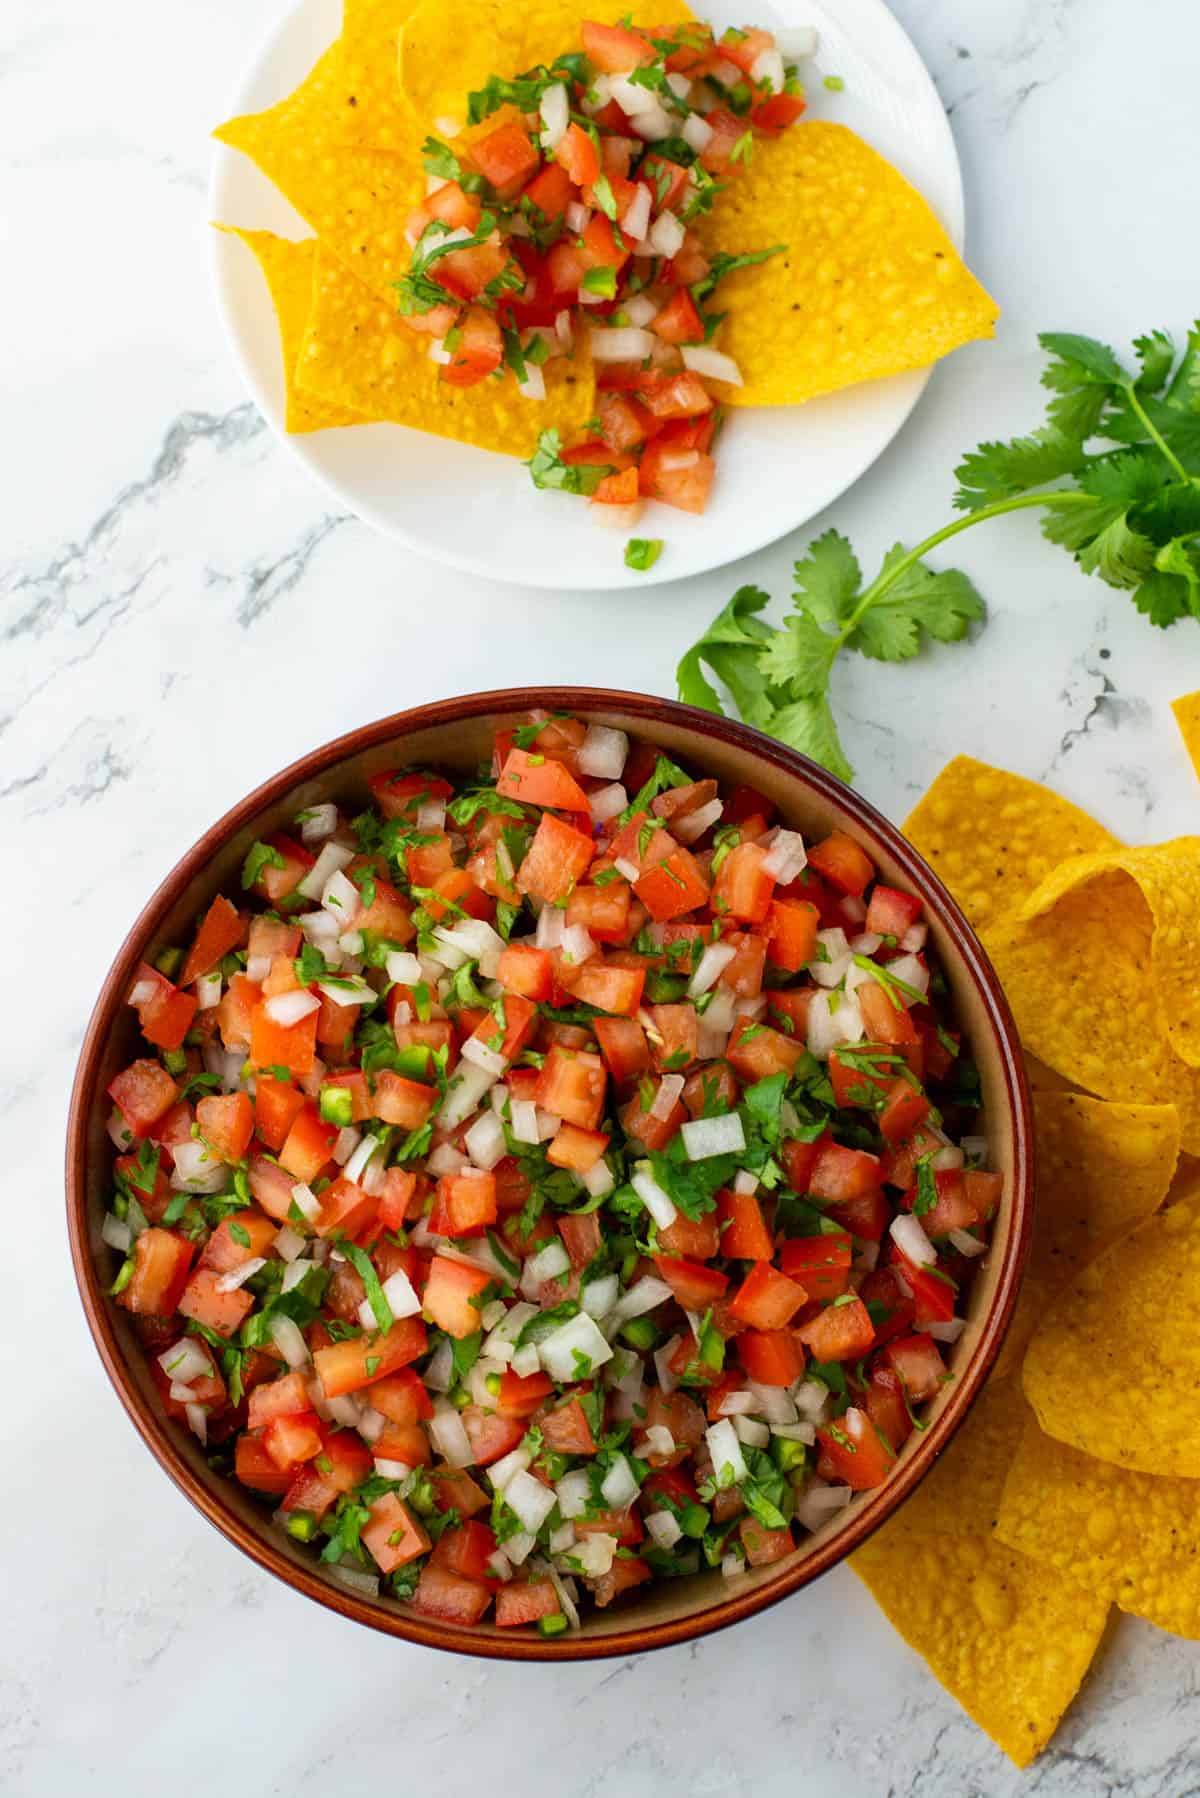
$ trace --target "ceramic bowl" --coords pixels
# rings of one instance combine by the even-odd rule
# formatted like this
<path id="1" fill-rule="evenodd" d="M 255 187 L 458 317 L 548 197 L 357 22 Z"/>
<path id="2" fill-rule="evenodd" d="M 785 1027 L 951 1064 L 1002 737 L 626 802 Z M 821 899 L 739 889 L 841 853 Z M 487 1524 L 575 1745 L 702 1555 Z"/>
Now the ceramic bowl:
<path id="1" fill-rule="evenodd" d="M 540 692 L 502 691 L 449 699 L 381 720 L 317 749 L 258 788 L 210 829 L 176 866 L 136 920 L 99 994 L 82 1049 L 69 1117 L 66 1187 L 71 1248 L 83 1305 L 103 1363 L 136 1429 L 173 1481 L 232 1543 L 290 1586 L 342 1615 L 387 1633 L 443 1650 L 518 1660 L 566 1660 L 624 1655 L 694 1638 L 748 1617 L 808 1584 L 850 1553 L 903 1502 L 944 1449 L 969 1410 L 1000 1347 L 1016 1298 L 1032 1219 L 1033 1159 L 1030 1104 L 1015 1027 L 993 970 L 966 920 L 930 868 L 878 811 L 825 770 L 763 735 L 726 719 L 647 695 L 560 687 Z M 729 1579 L 715 1573 L 660 1584 L 628 1606 L 590 1615 L 579 1634 L 549 1640 L 488 1625 L 468 1631 L 423 1617 L 396 1600 L 366 1598 L 348 1590 L 275 1525 L 244 1488 L 210 1471 L 197 1440 L 165 1416 L 129 1317 L 106 1296 L 119 1259 L 100 1237 L 112 1166 L 106 1088 L 115 1073 L 139 1052 L 136 1016 L 124 1001 L 136 963 L 187 937 L 193 921 L 218 890 L 233 890 L 248 847 L 316 801 L 335 800 L 353 811 L 366 803 L 368 776 L 404 762 L 471 770 L 490 754 L 493 730 L 533 704 L 578 715 L 652 741 L 698 774 L 753 785 L 777 803 L 784 822 L 815 838 L 842 827 L 863 844 L 888 883 L 919 895 L 958 1016 L 979 1067 L 992 1165 L 1004 1175 L 1003 1199 L 993 1239 L 971 1291 L 967 1328 L 949 1355 L 954 1376 L 931 1408 L 927 1429 L 910 1437 L 887 1484 L 853 1502 L 783 1561 Z"/>

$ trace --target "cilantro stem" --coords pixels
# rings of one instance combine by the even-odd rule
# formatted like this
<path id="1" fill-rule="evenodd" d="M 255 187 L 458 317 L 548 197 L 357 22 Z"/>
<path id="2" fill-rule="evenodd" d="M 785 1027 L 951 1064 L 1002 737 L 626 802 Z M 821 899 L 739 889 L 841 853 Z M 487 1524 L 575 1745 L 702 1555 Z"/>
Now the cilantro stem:
<path id="1" fill-rule="evenodd" d="M 1196 480 L 1189 473 L 1152 422 L 1140 400 L 1133 382 L 1125 383 L 1124 390 L 1131 408 L 1136 414 L 1148 436 L 1154 443 L 1179 479 L 1185 483 L 1196 485 Z"/>
<path id="2" fill-rule="evenodd" d="M 847 621 L 833 640 L 836 654 L 855 631 L 863 615 L 905 574 L 934 548 L 972 526 L 1011 512 L 1036 507 L 1050 507 L 1095 503 L 1087 493 L 1066 489 L 1048 492 L 1021 495 L 994 502 L 950 523 L 925 539 L 882 572 L 867 586 Z"/>

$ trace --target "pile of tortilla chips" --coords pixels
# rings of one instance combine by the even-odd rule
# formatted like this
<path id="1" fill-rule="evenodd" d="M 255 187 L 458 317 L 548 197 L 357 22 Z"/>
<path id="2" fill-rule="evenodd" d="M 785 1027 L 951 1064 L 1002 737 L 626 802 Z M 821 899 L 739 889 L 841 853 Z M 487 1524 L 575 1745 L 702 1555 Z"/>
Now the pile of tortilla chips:
<path id="1" fill-rule="evenodd" d="M 1195 1395 L 1200 1386 L 1200 1170 L 1189 1158 L 1200 1150 L 1200 838 L 1126 850 L 1094 820 L 1035 784 L 961 757 L 948 765 L 906 823 L 906 833 L 954 893 L 994 959 L 1031 1061 L 1038 1157 L 1037 1198 L 1030 1263 L 1009 1335 L 985 1393 L 919 1491 L 851 1560 L 887 1615 L 952 1694 L 1018 1765 L 1026 1765 L 1047 1742 L 1086 1673 L 1113 1604 L 1175 1633 L 1200 1639 L 1200 1444 Z M 1173 708 L 1200 774 L 1200 693 Z"/>
<path id="2" fill-rule="evenodd" d="M 546 428 L 576 438 L 595 409 L 594 379 L 587 351 L 548 366 L 545 401 L 521 396 L 511 370 L 469 389 L 448 386 L 429 356 L 429 342 L 399 321 L 394 285 L 409 263 L 406 219 L 427 193 L 421 150 L 427 136 L 458 137 L 465 119 L 467 95 L 494 74 L 510 78 L 577 45 L 583 20 L 667 25 L 693 17 L 682 0 L 433 0 L 344 0 L 343 31 L 298 89 L 267 111 L 234 119 L 217 131 L 219 140 L 249 156 L 311 227 L 316 237 L 296 243 L 259 231 L 237 231 L 260 261 L 281 326 L 288 431 L 304 432 L 377 420 L 399 423 L 512 456 L 529 457 Z M 889 165 L 844 127 L 812 122 L 758 143 L 752 168 L 734 176 L 703 224 L 707 246 L 732 253 L 788 242 L 790 253 L 730 277 L 726 350 L 739 362 L 747 384 L 726 396 L 737 405 L 791 404 L 867 379 L 926 365 L 973 338 L 991 334 L 997 310 L 960 259 L 923 199 Z M 493 119 L 466 132 L 463 142 L 496 127 Z"/>

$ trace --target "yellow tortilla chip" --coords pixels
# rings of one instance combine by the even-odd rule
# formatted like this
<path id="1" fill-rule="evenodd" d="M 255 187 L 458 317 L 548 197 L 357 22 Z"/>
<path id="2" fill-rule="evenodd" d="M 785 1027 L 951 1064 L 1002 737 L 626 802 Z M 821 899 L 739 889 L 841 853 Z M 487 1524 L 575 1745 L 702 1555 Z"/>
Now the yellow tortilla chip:
<path id="1" fill-rule="evenodd" d="M 404 233 L 407 216 L 425 197 L 425 181 L 416 137 L 405 155 L 345 146 L 344 137 L 345 90 L 343 86 L 340 43 L 327 50 L 301 86 L 270 110 L 237 118 L 218 128 L 216 138 L 249 156 L 314 230 L 325 248 L 339 256 L 369 288 L 394 304 L 393 284 L 407 268 L 411 250 Z"/>
<path id="2" fill-rule="evenodd" d="M 1152 1214 L 1165 1199 L 1175 1171 L 1179 1149 L 1179 1119 L 1173 1106 L 1111 1104 L 1081 1094 L 1041 1091 L 1033 1093 L 1037 1144 L 1037 1197 L 1030 1254 L 1015 1314 L 996 1366 L 997 1377 L 1016 1371 L 1052 1297 L 1096 1255 Z"/>
<path id="3" fill-rule="evenodd" d="M 439 379 L 438 366 L 428 357 L 429 338 L 410 331 L 392 308 L 379 300 L 321 245 L 318 249 L 312 313 L 297 367 L 298 385 L 328 402 L 352 407 L 372 419 L 389 421 L 517 457 L 530 457 L 543 430 L 557 428 L 567 440 L 594 411 L 594 381 L 590 363 L 581 357 L 572 363 L 552 362 L 545 367 L 547 399 L 539 403 L 520 396 L 510 370 L 501 381 L 488 380 L 468 388 L 456 388 Z"/>
<path id="4" fill-rule="evenodd" d="M 583 21 L 612 24 L 627 20 L 635 26 L 690 22 L 695 16 L 681 0 L 528 0 L 518 5 L 506 0 L 460 0 L 452 7 L 443 0 L 421 0 L 403 27 L 400 43 L 401 86 L 414 112 L 431 128 L 448 135 L 452 124 L 460 130 L 466 125 L 468 93 L 483 88 L 492 74 L 507 80 L 578 48 Z"/>
<path id="5" fill-rule="evenodd" d="M 1008 914 L 1016 912 L 1048 873 L 1068 857 L 1118 848 L 1120 842 L 1090 816 L 1037 783 L 961 755 L 946 765 L 903 826 L 905 836 L 933 867 L 977 931 L 983 931 Z"/>
<path id="6" fill-rule="evenodd" d="M 1103 1632 L 1109 1609 L 1108 1599 L 998 1542 L 992 1534 L 1004 1480 L 1021 1434 L 1026 1408 L 1016 1381 L 999 1381 L 986 1389 L 943 1455 L 907 1502 L 849 1560 L 904 1639 L 925 1659 L 934 1675 L 1017 1765 L 1026 1766 L 1046 1744 L 1082 1682 Z"/>
<path id="7" fill-rule="evenodd" d="M 1051 913 L 1064 895 L 1084 894 L 1092 883 L 1100 884 L 1116 903 L 1134 908 L 1139 892 L 1152 921 L 1149 962 L 1141 968 L 1142 977 L 1152 986 L 1160 1025 L 1176 1054 L 1193 1067 L 1200 1066 L 1200 837 L 1183 837 L 1161 844 L 1073 857 L 1048 876 L 1025 904 L 1022 915 L 1032 919 Z"/>
<path id="8" fill-rule="evenodd" d="M 1172 701 L 1172 710 L 1196 773 L 1200 777 L 1200 692 L 1195 692 Z"/>
<path id="9" fill-rule="evenodd" d="M 368 147 L 404 152 L 411 148 L 414 122 L 400 83 L 399 58 L 399 33 L 415 7 L 415 0 L 343 0 L 343 23 L 339 77 L 343 104 L 342 128 L 347 141 Z"/>
<path id="10" fill-rule="evenodd" d="M 345 406 L 332 405 L 296 387 L 295 369 L 308 321 L 312 298 L 315 239 L 292 241 L 267 232 L 219 226 L 240 239 L 252 250 L 266 279 L 279 326 L 286 395 L 286 430 L 296 434 L 365 422 L 362 415 Z"/>
<path id="11" fill-rule="evenodd" d="M 774 141 L 757 141 L 749 165 L 737 172 L 696 227 L 710 255 L 752 252 L 786 244 L 786 252 L 722 280 L 715 302 L 727 316 L 718 345 L 737 362 L 745 385 L 725 390 L 726 401 L 735 406 L 793 405 L 858 383 L 929 365 L 967 341 L 992 335 L 998 308 L 965 266 L 925 200 L 894 168 L 845 125 L 815 120 L 790 128 Z"/>
<path id="12" fill-rule="evenodd" d="M 1063 895 L 1048 913 L 1002 923 L 983 937 L 1008 999 L 1025 1049 L 1035 1057 L 1090 1092 L 1118 1102 L 1172 1104 L 1178 1109 L 1183 1148 L 1200 1154 L 1200 1075 L 1173 1052 L 1162 1028 L 1150 973 L 1152 924 L 1148 905 L 1124 873 L 1108 873 Z"/>
<path id="13" fill-rule="evenodd" d="M 1160 1477 L 1119 1469 L 1066 1446 L 1043 1434 L 1030 1418 L 1005 1483 L 995 1535 L 1004 1544 L 1117 1603 L 1120 1608 L 1185 1638 L 1200 1639 L 1200 1505 L 1193 1480 Z"/>
<path id="14" fill-rule="evenodd" d="M 1026 1354 L 1022 1382 L 1042 1430 L 1073 1447 L 1116 1466 L 1155 1475 L 1200 1479 L 1200 1430 L 1196 1423 L 1195 1395 L 1200 1388 L 1200 1197 L 1193 1196 L 1157 1213 L 1090 1264 L 1048 1308 Z"/>

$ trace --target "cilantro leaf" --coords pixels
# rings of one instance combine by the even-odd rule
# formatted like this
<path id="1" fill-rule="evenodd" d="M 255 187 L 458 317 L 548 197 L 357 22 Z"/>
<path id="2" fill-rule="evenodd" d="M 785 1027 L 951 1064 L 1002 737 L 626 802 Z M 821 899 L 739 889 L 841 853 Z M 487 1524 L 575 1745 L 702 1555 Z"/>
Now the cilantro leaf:
<path id="1" fill-rule="evenodd" d="M 243 890 L 248 890 L 256 884 L 266 867 L 285 868 L 286 864 L 284 857 L 275 847 L 257 840 L 251 847 L 244 861 L 241 873 L 241 885 Z"/>
<path id="2" fill-rule="evenodd" d="M 809 545 L 806 557 L 795 561 L 794 570 L 796 604 L 820 624 L 838 626 L 847 620 L 861 591 L 862 581 L 860 566 L 847 539 L 832 528 Z"/>
<path id="3" fill-rule="evenodd" d="M 594 494 L 601 481 L 615 470 L 610 466 L 599 464 L 567 464 L 562 459 L 562 439 L 558 429 L 550 429 L 540 433 L 537 450 L 527 463 L 534 486 L 540 489 L 559 491 L 588 496 Z"/>

